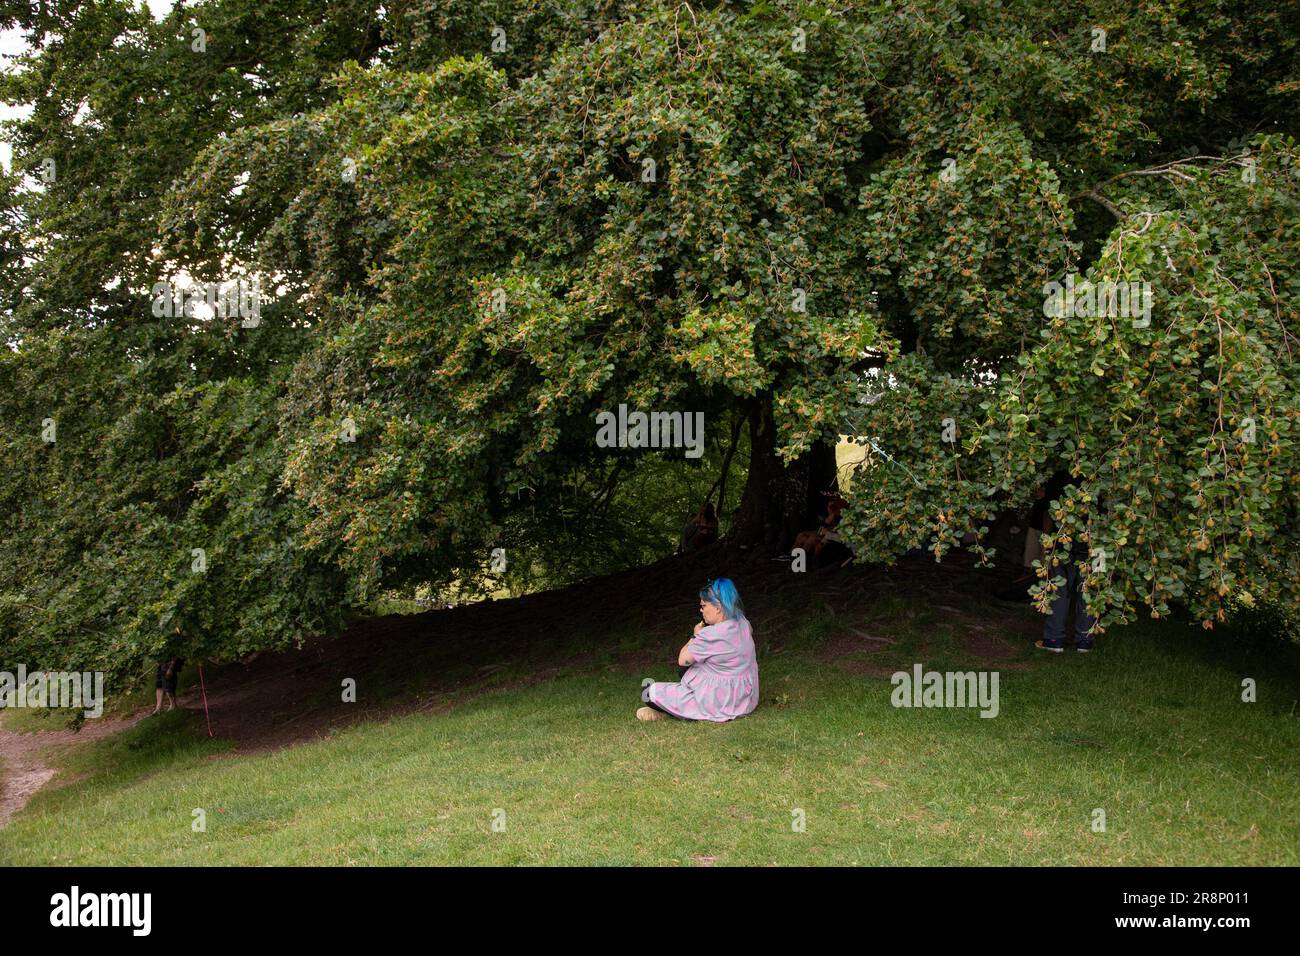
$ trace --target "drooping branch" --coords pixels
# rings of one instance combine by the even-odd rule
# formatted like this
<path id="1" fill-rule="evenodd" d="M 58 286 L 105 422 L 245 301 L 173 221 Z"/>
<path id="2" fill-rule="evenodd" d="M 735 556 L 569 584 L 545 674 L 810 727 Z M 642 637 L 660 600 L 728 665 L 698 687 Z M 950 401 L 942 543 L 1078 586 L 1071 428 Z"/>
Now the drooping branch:
<path id="1" fill-rule="evenodd" d="M 1122 172 L 1075 194 L 1068 198 L 1072 202 L 1081 199 L 1091 199 L 1099 204 L 1121 222 L 1125 217 L 1124 213 L 1102 192 L 1103 188 L 1122 179 L 1135 176 L 1170 176 L 1190 182 L 1195 182 L 1195 178 L 1180 171 L 1179 167 L 1190 166 L 1198 162 L 1211 161 L 1221 166 L 1235 163 L 1243 165 L 1249 153 L 1243 153 L 1237 156 L 1227 157 L 1204 155 L 1193 156 L 1146 168 Z"/>

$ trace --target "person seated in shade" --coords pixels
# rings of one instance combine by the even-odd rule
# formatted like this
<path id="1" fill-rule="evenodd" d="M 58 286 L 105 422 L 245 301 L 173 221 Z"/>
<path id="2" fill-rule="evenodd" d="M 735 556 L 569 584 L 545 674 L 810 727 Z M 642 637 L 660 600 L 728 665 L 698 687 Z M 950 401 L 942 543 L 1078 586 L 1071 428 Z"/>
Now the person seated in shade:
<path id="1" fill-rule="evenodd" d="M 679 682 L 657 682 L 647 679 L 643 682 L 642 699 L 646 705 L 636 710 L 638 720 L 649 721 L 671 716 L 692 720 L 727 721 L 752 713 L 759 703 L 758 669 L 751 626 L 745 616 L 737 589 L 729 579 L 720 578 L 708 583 L 698 596 L 702 621 L 695 625 L 693 638 L 680 649 L 677 665 L 684 669 Z"/>
<path id="2" fill-rule="evenodd" d="M 791 550 L 803 549 L 807 558 L 816 559 L 813 563 L 819 565 L 843 560 L 852 554 L 842 542 L 836 529 L 840 522 L 847 502 L 838 495 L 831 495 L 827 504 L 827 515 L 820 527 L 814 531 L 804 531 L 797 534 Z"/>
<path id="3" fill-rule="evenodd" d="M 719 528 L 719 521 L 714 507 L 711 501 L 705 500 L 699 511 L 688 520 L 683 529 L 678 553 L 690 553 L 701 550 L 717 541 Z"/>

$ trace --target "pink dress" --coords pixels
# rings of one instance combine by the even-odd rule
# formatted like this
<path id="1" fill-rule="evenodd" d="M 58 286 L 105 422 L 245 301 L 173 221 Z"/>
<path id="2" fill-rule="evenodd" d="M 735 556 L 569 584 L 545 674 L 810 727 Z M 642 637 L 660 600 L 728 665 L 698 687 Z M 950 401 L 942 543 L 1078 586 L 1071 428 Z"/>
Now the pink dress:
<path id="1" fill-rule="evenodd" d="M 686 672 L 679 683 L 659 682 L 650 685 L 648 698 L 669 713 L 691 720 L 728 721 L 754 712 L 759 700 L 759 683 L 755 649 L 749 622 L 742 617 L 702 628 L 686 646 L 695 663 Z"/>

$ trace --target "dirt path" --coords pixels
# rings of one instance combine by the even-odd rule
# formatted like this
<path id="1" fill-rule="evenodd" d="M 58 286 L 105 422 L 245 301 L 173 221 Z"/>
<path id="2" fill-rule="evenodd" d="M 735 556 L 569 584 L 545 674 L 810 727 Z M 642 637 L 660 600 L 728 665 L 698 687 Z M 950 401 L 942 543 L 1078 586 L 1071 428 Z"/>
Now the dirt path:
<path id="1" fill-rule="evenodd" d="M 40 755 L 49 747 L 55 745 L 78 744 L 113 734 L 132 725 L 138 720 L 139 716 L 125 719 L 102 719 L 87 721 L 79 733 L 67 730 L 27 733 L 17 733 L 0 728 L 0 828 L 25 806 L 32 796 L 55 776 L 56 771 L 43 762 Z"/>

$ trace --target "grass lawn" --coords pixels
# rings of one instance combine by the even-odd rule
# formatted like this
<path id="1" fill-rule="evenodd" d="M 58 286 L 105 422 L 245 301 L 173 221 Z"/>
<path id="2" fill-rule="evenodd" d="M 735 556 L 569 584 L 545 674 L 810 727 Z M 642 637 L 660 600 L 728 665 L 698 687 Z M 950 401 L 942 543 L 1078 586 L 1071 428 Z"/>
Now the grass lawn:
<path id="1" fill-rule="evenodd" d="M 542 682 L 476 694 L 442 713 L 425 712 L 341 730 L 327 739 L 269 753 L 236 756 L 202 734 L 202 714 L 178 713 L 147 719 L 129 731 L 49 755 L 64 784 L 44 791 L 0 833 L 0 864 L 862 864 L 1300 864 L 1300 683 L 1287 655 L 1261 653 L 1185 626 L 1153 623 L 1110 633 L 1091 656 L 1020 651 L 1000 667 L 1000 715 L 986 720 L 974 709 L 894 709 L 889 678 L 826 657 L 840 624 L 814 614 L 776 646 L 759 645 L 764 704 L 752 717 L 726 725 L 634 721 L 638 672 L 618 662 L 641 640 L 632 634 L 595 652 L 576 634 L 560 639 L 565 666 Z M 932 609 L 899 602 L 878 632 L 894 638 L 884 668 L 958 669 L 972 664 L 953 630 L 935 624 Z M 1241 678 L 1257 680 L 1258 703 L 1241 702 Z M 206 810 L 206 833 L 191 830 L 194 808 Z M 1105 832 L 1093 831 L 1095 809 L 1105 810 Z M 792 825 L 803 810 L 803 833 Z"/>

